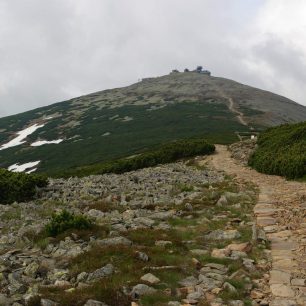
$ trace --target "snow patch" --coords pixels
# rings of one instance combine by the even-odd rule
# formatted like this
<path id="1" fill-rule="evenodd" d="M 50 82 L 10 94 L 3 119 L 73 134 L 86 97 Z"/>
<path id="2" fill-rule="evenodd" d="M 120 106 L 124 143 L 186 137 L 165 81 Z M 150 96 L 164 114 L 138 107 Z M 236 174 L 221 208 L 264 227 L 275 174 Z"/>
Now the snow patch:
<path id="1" fill-rule="evenodd" d="M 43 127 L 44 125 L 45 124 L 37 125 L 39 124 L 35 124 L 21 131 L 17 132 L 17 134 L 18 136 L 0 147 L 0 151 L 8 148 L 17 146 L 22 144 L 26 142 L 26 141 L 23 140 L 27 138 L 27 136 L 28 136 L 35 132 L 38 129 Z"/>
<path id="2" fill-rule="evenodd" d="M 36 166 L 41 162 L 39 161 L 34 161 L 36 162 L 31 162 L 19 165 L 19 163 L 12 165 L 8 168 L 9 171 L 16 172 L 23 172 L 28 169 L 30 169 L 27 173 L 29 173 L 33 172 L 37 170 L 37 168 L 33 169 L 30 168 L 32 168 Z"/>
<path id="3" fill-rule="evenodd" d="M 64 140 L 62 139 L 57 139 L 59 140 L 48 141 L 44 140 L 40 141 L 37 141 L 31 144 L 31 146 L 35 147 L 40 146 L 47 144 L 58 144 L 62 142 Z"/>

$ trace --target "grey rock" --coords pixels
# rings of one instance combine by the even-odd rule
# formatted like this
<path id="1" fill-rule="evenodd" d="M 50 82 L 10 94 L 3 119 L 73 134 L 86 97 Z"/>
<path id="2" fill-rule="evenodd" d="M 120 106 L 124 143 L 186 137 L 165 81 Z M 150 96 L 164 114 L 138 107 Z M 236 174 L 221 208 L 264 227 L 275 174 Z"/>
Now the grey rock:
<path id="1" fill-rule="evenodd" d="M 93 209 L 89 210 L 86 214 L 88 216 L 95 219 L 99 219 L 104 217 L 106 215 L 103 212 L 95 209 Z"/>
<path id="2" fill-rule="evenodd" d="M 19 273 L 12 273 L 8 275 L 8 279 L 9 283 L 8 289 L 11 295 L 18 293 L 21 294 L 25 293 L 27 291 L 27 287 L 21 282 Z"/>
<path id="3" fill-rule="evenodd" d="M 195 292 L 189 293 L 187 296 L 187 300 L 198 300 L 202 298 L 204 294 L 203 292 L 197 291 Z"/>
<path id="4" fill-rule="evenodd" d="M 81 273 L 77 275 L 77 281 L 80 282 L 84 282 L 88 279 L 88 275 L 90 275 L 86 272 L 81 272 Z"/>
<path id="5" fill-rule="evenodd" d="M 215 240 L 226 240 L 237 239 L 241 237 L 241 234 L 236 230 L 228 230 L 224 231 L 219 229 L 214 231 L 213 231 L 205 236 L 206 239 Z"/>
<path id="6" fill-rule="evenodd" d="M 185 205 L 185 209 L 189 211 L 192 211 L 193 210 L 193 206 L 189 203 L 186 203 Z"/>
<path id="7" fill-rule="evenodd" d="M 98 279 L 106 277 L 114 273 L 114 268 L 112 264 L 107 264 L 107 265 L 101 268 L 96 270 L 88 275 L 88 281 L 94 281 Z"/>
<path id="8" fill-rule="evenodd" d="M 47 299 L 41 299 L 41 306 L 55 306 L 59 305 L 59 304 L 51 300 Z"/>
<path id="9" fill-rule="evenodd" d="M 206 273 L 205 276 L 213 279 L 219 281 L 224 282 L 224 281 L 226 277 L 227 276 L 222 275 L 218 273 L 208 272 L 210 273 Z"/>
<path id="10" fill-rule="evenodd" d="M 227 206 L 228 204 L 227 198 L 226 198 L 223 194 L 217 202 L 216 205 L 219 207 Z"/>
<path id="11" fill-rule="evenodd" d="M 109 246 L 120 245 L 131 246 L 132 244 L 132 242 L 126 238 L 121 236 L 117 237 L 111 238 L 101 239 L 103 240 L 97 240 L 96 243 L 101 246 Z"/>
<path id="12" fill-rule="evenodd" d="M 144 275 L 141 278 L 142 281 L 152 284 L 156 284 L 160 282 L 160 279 L 153 275 L 154 274 L 148 273 Z"/>
<path id="13" fill-rule="evenodd" d="M 143 284 L 139 284 L 135 286 L 134 286 L 132 290 L 131 295 L 134 298 L 139 298 L 139 297 L 152 294 L 156 292 L 156 289 L 153 288 L 149 286 Z"/>
<path id="14" fill-rule="evenodd" d="M 135 218 L 133 221 L 133 222 L 144 225 L 148 227 L 152 227 L 154 225 L 155 221 L 151 219 L 143 217 L 137 217 L 139 218 Z"/>
<path id="15" fill-rule="evenodd" d="M 243 258 L 243 265 L 248 271 L 252 272 L 256 270 L 256 268 L 254 264 L 254 260 L 247 258 Z"/>
<path id="16" fill-rule="evenodd" d="M 211 290 L 215 288 L 220 288 L 218 287 L 222 286 L 222 282 L 205 276 L 205 275 L 200 274 L 199 276 L 199 280 L 202 287 L 206 289 Z"/>
<path id="17" fill-rule="evenodd" d="M 248 256 L 247 255 L 245 252 L 239 251 L 232 251 L 230 257 L 234 260 L 236 260 L 240 258 L 244 258 Z"/>
<path id="18" fill-rule="evenodd" d="M 178 284 L 184 287 L 195 286 L 201 282 L 196 278 L 193 276 L 189 276 L 191 277 L 188 277 L 178 282 Z"/>
<path id="19" fill-rule="evenodd" d="M 142 261 L 147 262 L 149 260 L 149 256 L 145 253 L 137 251 L 136 254 L 136 258 L 137 258 Z"/>
<path id="20" fill-rule="evenodd" d="M 160 212 L 154 213 L 151 215 L 150 216 L 151 219 L 164 220 L 166 220 L 172 218 L 175 214 L 176 212 L 174 210 L 170 210 L 172 211 Z"/>
<path id="21" fill-rule="evenodd" d="M 239 300 L 233 300 L 229 302 L 229 306 L 244 306 L 245 305 L 243 301 Z"/>
<path id="22" fill-rule="evenodd" d="M 228 272 L 228 268 L 225 265 L 213 263 L 209 263 L 205 265 L 204 266 L 200 271 L 203 275 L 204 272 L 204 274 L 209 272 L 221 274 L 226 274 Z"/>
<path id="23" fill-rule="evenodd" d="M 156 246 L 165 247 L 169 245 L 172 245 L 172 242 L 171 241 L 157 240 L 159 241 L 155 241 L 155 244 Z"/>

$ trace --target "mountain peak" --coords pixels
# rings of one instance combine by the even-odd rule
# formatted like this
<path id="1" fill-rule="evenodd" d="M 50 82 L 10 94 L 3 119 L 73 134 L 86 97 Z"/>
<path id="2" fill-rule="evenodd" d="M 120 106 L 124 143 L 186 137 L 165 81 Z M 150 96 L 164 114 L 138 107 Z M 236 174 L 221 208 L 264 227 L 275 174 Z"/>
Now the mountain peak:
<path id="1" fill-rule="evenodd" d="M 7 168 L 32 163 L 38 164 L 37 171 L 55 173 L 85 165 L 99 163 L 140 153 L 148 149 L 166 142 L 185 138 L 202 137 L 214 143 L 230 143 L 245 135 L 270 126 L 306 120 L 306 108 L 284 97 L 223 78 L 211 76 L 209 71 L 197 69 L 197 71 L 175 72 L 160 77 L 146 78 L 130 86 L 97 92 L 16 115 L 0 119 L 0 166 Z M 32 133 L 24 133 L 31 129 Z"/>

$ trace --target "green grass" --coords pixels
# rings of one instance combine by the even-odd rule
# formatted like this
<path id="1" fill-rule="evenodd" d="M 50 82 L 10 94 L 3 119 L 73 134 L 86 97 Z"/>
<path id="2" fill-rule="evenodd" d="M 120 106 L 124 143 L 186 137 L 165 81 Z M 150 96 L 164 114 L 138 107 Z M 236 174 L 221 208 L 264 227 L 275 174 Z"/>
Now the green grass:
<path id="1" fill-rule="evenodd" d="M 249 165 L 256 169 L 257 171 L 269 174 L 280 175 L 290 179 L 301 178 L 305 178 L 306 172 L 306 122 L 295 124 L 288 124 L 277 127 L 271 128 L 261 134 L 258 140 L 258 147 L 254 153 L 250 158 Z"/>
<path id="2" fill-rule="evenodd" d="M 141 305 L 144 306 L 165 306 L 169 303 L 166 302 L 177 300 L 174 297 L 168 296 L 161 292 L 157 292 L 157 293 L 143 297 L 141 299 Z"/>
<path id="3" fill-rule="evenodd" d="M 173 218 L 168 221 L 168 223 L 172 226 L 182 226 L 184 227 L 195 225 L 197 224 L 197 220 L 195 219 L 176 218 Z"/>

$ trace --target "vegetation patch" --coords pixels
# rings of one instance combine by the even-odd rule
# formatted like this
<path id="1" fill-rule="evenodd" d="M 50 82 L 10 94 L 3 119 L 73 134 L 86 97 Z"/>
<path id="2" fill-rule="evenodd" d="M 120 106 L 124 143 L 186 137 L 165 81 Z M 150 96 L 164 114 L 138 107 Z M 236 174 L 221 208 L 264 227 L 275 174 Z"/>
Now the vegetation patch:
<path id="1" fill-rule="evenodd" d="M 33 122 L 40 122 L 42 115 L 51 116 L 57 113 L 62 116 L 54 116 L 51 120 L 45 121 L 45 126 L 27 137 L 29 141 L 19 146 L 0 151 L 0 167 L 6 168 L 17 162 L 24 163 L 34 160 L 41 160 L 37 171 L 59 176 L 63 170 L 75 169 L 82 166 L 98 164 L 133 155 L 142 153 L 169 142 L 197 137 L 201 137 L 212 143 L 228 144 L 238 140 L 236 131 L 249 131 L 249 128 L 238 122 L 235 114 L 229 111 L 227 105 L 218 100 L 214 101 L 201 95 L 194 98 L 188 95 L 185 100 L 181 92 L 177 95 L 159 95 L 157 90 L 152 92 L 153 96 L 151 101 L 150 94 L 142 95 L 145 105 L 130 105 L 131 99 L 136 100 L 137 92 L 131 93 L 131 98 L 127 92 L 118 96 L 113 93 L 102 95 L 98 102 L 89 102 L 88 97 L 82 102 L 76 103 L 68 101 L 16 115 L 0 119 L 0 129 L 7 130 L 0 134 L 0 142 L 5 143 L 12 135 L 28 126 Z M 57 145 L 47 145 L 36 147 L 29 146 L 30 143 L 41 139 L 52 140 L 61 138 L 66 140 Z M 130 121 L 118 120 L 109 120 L 115 116 L 119 118 L 134 118 Z M 165 106 L 150 112 L 152 106 Z M 122 107 L 111 107 L 119 103 Z M 170 102 L 159 103 L 165 99 Z"/>
<path id="2" fill-rule="evenodd" d="M 4 169 L 0 169 L 0 203 L 5 204 L 9 204 L 15 202 L 15 201 L 20 202 L 31 200 L 34 196 L 36 192 L 36 187 L 43 187 L 47 186 L 47 178 L 43 176 L 34 174 L 16 173 Z"/>
<path id="3" fill-rule="evenodd" d="M 89 219 L 81 215 L 74 215 L 67 211 L 68 210 L 63 210 L 63 211 L 57 214 L 53 214 L 53 215 L 50 222 L 46 225 L 45 230 L 47 235 L 53 237 L 54 237 L 70 229 L 74 229 L 81 230 L 89 229 L 91 227 L 91 223 Z"/>
<path id="4" fill-rule="evenodd" d="M 121 159 L 105 163 L 82 167 L 69 171 L 64 172 L 62 176 L 78 176 L 80 177 L 95 174 L 114 173 L 118 174 L 143 168 L 155 166 L 159 164 L 163 164 L 173 162 L 179 159 L 191 157 L 199 155 L 212 154 L 215 150 L 215 146 L 202 139 L 195 139 L 191 140 L 186 140 L 176 141 L 162 146 L 154 150 L 143 153 L 130 158 Z M 188 186 L 188 191 L 191 189 Z"/>
<path id="5" fill-rule="evenodd" d="M 305 177 L 306 173 L 306 122 L 295 124 L 288 124 L 277 127 L 271 128 L 261 134 L 258 140 L 258 147 L 249 160 L 249 165 L 256 169 L 257 171 L 269 174 L 280 175 L 290 179 L 300 178 Z"/>

